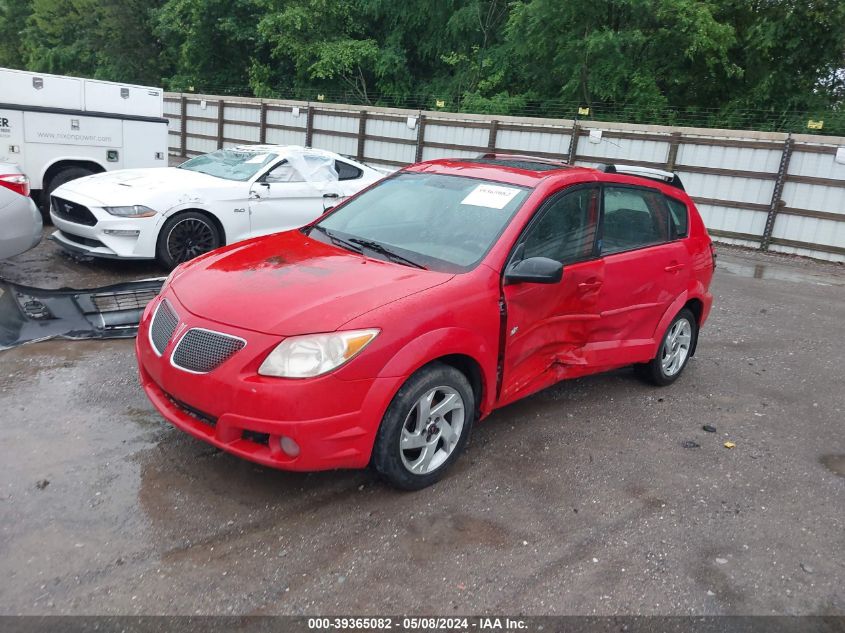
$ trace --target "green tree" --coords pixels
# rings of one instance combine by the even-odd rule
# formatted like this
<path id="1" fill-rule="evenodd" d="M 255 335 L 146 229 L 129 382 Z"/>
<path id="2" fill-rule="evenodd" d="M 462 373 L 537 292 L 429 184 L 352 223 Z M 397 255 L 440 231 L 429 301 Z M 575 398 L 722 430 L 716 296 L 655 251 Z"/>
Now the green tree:
<path id="1" fill-rule="evenodd" d="M 16 68 L 24 68 L 26 63 L 24 57 L 24 32 L 28 19 L 32 12 L 32 5 L 31 0 L 0 0 L 0 66 Z"/>
<path id="2" fill-rule="evenodd" d="M 253 58 L 261 52 L 256 29 L 263 7 L 259 0 L 166 0 L 163 5 L 152 13 L 153 32 L 160 39 L 163 50 L 162 65 L 168 70 L 164 80 L 168 89 L 227 94 L 247 94 L 249 87 L 249 74 Z"/>

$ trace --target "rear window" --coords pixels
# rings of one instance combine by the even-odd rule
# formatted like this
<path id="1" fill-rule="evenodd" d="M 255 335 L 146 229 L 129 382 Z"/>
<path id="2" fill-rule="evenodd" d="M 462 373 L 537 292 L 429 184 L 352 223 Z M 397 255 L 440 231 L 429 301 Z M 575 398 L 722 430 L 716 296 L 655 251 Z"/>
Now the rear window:
<path id="1" fill-rule="evenodd" d="M 360 178 L 363 173 L 359 168 L 341 161 L 335 161 L 335 169 L 338 175 L 338 180 L 344 181 L 345 180 L 351 180 Z"/>
<path id="2" fill-rule="evenodd" d="M 686 237 L 688 233 L 688 208 L 684 203 L 670 197 L 666 197 L 669 207 L 671 220 L 674 226 L 674 235 L 677 237 Z"/>

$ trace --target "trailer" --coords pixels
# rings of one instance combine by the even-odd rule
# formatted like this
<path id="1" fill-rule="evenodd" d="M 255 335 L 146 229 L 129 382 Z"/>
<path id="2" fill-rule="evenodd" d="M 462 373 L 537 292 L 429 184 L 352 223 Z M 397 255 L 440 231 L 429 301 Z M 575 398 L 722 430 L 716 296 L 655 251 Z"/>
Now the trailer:
<path id="1" fill-rule="evenodd" d="M 163 115 L 163 90 L 158 88 L 0 68 L 0 162 L 16 163 L 29 178 L 34 199 L 39 202 L 45 217 L 49 212 L 49 196 L 54 189 L 70 180 L 101 172 L 127 168 L 166 167 L 168 154 L 168 121 Z"/>

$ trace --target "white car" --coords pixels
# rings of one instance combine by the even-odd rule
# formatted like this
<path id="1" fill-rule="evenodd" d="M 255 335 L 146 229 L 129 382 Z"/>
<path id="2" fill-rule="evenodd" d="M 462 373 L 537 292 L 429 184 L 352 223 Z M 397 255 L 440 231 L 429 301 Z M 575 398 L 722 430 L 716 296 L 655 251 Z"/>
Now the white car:
<path id="1" fill-rule="evenodd" d="M 16 164 L 0 162 L 0 259 L 8 258 L 22 253 L 36 246 L 41 239 L 42 219 L 40 212 L 29 195 L 29 181 Z"/>
<path id="2" fill-rule="evenodd" d="M 384 177 L 386 173 L 332 152 L 294 146 L 246 145 L 217 151 L 190 159 L 178 167 L 122 170 L 84 177 L 64 184 L 52 192 L 50 216 L 57 229 L 52 238 L 65 249 L 89 256 L 126 259 L 155 259 L 169 268 L 223 245 L 266 234 L 297 228 L 317 218 L 327 209 Z"/>

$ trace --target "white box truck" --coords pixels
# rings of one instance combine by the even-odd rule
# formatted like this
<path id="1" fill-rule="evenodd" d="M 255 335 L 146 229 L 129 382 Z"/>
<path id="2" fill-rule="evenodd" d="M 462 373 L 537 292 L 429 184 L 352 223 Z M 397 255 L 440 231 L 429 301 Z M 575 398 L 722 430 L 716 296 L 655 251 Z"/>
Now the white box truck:
<path id="1" fill-rule="evenodd" d="M 34 197 L 47 215 L 50 192 L 63 183 L 87 175 L 116 169 L 167 166 L 168 152 L 168 122 L 163 116 L 163 89 L 157 88 L 0 68 L 0 162 L 17 163 L 29 178 Z"/>

